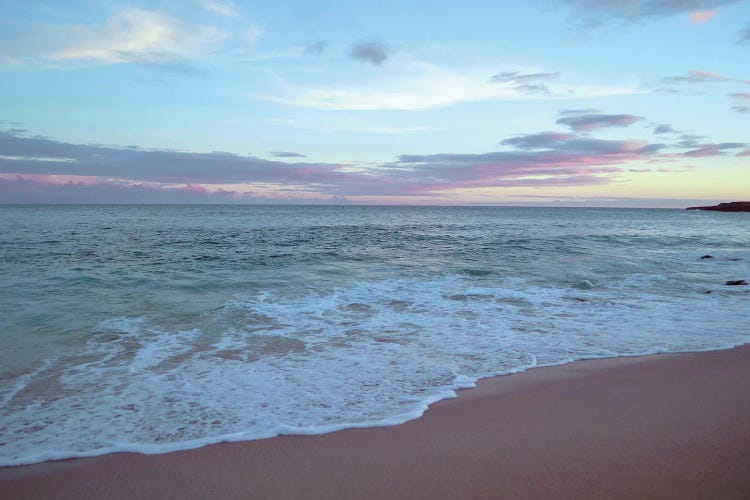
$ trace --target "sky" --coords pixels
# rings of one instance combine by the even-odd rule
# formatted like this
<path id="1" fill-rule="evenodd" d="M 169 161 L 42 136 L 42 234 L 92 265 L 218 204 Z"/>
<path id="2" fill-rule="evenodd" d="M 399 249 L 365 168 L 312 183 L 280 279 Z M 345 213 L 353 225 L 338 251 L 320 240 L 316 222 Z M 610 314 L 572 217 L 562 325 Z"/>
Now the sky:
<path id="1" fill-rule="evenodd" d="M 683 207 L 694 204 L 750 199 L 750 0 L 612 0 L 446 1 L 416 2 L 187 0 L 128 2 L 88 0 L 50 1 L 0 0 L 0 203 L 272 203 Z"/>

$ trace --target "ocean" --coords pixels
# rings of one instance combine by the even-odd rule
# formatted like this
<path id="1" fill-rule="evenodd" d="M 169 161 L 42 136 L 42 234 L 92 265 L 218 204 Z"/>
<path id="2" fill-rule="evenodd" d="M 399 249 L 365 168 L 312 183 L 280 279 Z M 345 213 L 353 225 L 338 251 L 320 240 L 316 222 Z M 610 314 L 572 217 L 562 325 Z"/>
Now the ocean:
<path id="1" fill-rule="evenodd" d="M 750 221 L 749 214 L 637 209 L 467 207 L 256 206 L 2 206 L 0 218 L 0 466 L 124 451 L 158 453 L 225 441 L 250 440 L 285 434 L 321 433 L 343 428 L 392 425 L 416 418 L 434 401 L 454 396 L 456 389 L 471 387 L 479 378 L 583 359 L 725 348 L 750 342 L 750 286 L 725 286 L 725 280 L 750 279 Z"/>

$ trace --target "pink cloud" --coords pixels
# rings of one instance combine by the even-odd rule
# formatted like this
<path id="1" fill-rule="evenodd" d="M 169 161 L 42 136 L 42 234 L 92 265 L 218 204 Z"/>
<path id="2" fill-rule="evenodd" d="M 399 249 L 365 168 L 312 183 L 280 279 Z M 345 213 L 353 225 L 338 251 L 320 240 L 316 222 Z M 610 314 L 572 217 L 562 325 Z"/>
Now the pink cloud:
<path id="1" fill-rule="evenodd" d="M 696 10 L 689 13 L 689 19 L 690 23 L 695 24 L 701 24 L 705 23 L 717 15 L 717 11 L 713 10 Z"/>
<path id="2" fill-rule="evenodd" d="M 188 183 L 183 190 L 191 193 L 200 194 L 208 194 L 209 192 L 206 188 L 199 184 L 195 183 Z"/>
<path id="3" fill-rule="evenodd" d="M 721 82 L 725 82 L 733 80 L 725 76 L 711 72 L 700 70 L 691 70 L 685 75 L 668 77 L 663 79 L 664 82 L 675 83 L 700 83 Z"/>
<path id="4" fill-rule="evenodd" d="M 624 172 L 650 160 L 670 161 L 676 158 L 724 155 L 747 149 L 747 143 L 699 143 L 697 137 L 685 144 L 669 145 L 641 140 L 621 140 L 601 139 L 573 132 L 545 131 L 516 136 L 500 141 L 501 150 L 482 153 L 442 153 L 400 156 L 392 162 L 363 166 L 327 163 L 273 161 L 227 153 L 196 153 L 161 150 L 136 150 L 64 143 L 49 139 L 31 138 L 0 132 L 0 149 L 8 152 L 0 162 L 0 201 L 7 202 L 47 200 L 53 202 L 193 203 L 304 200 L 314 202 L 355 196 L 422 197 L 438 196 L 453 190 L 500 187 L 525 187 L 536 188 L 575 185 L 602 185 L 617 181 Z M 613 115 L 578 110 L 562 113 L 559 122 L 572 128 L 585 131 L 613 127 L 622 127 L 645 119 L 639 116 L 623 114 Z M 72 162 L 22 161 L 15 157 L 28 156 L 73 158 Z"/>
<path id="5" fill-rule="evenodd" d="M 724 155 L 726 150 L 738 149 L 747 147 L 747 143 L 715 143 L 711 144 L 700 144 L 694 149 L 683 153 L 683 156 L 692 157 L 704 157 Z"/>
<path id="6" fill-rule="evenodd" d="M 24 180 L 33 182 L 40 185 L 57 185 L 74 184 L 91 186 L 108 182 L 101 177 L 58 174 L 36 174 L 0 173 L 0 180 Z"/>

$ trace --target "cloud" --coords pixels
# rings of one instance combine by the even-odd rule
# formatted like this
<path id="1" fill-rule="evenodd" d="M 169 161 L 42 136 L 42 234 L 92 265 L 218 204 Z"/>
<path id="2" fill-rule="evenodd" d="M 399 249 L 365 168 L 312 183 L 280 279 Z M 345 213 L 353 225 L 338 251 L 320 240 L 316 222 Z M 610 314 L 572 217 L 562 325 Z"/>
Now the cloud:
<path id="1" fill-rule="evenodd" d="M 318 40 L 311 43 L 306 46 L 306 52 L 313 54 L 322 54 L 326 49 L 328 45 L 328 42 L 324 40 Z"/>
<path id="2" fill-rule="evenodd" d="M 301 158 L 306 157 L 306 155 L 295 152 L 285 151 L 271 151 L 270 154 L 271 156 L 279 158 Z"/>
<path id="3" fill-rule="evenodd" d="M 734 110 L 741 113 L 750 113 L 750 93 L 733 93 L 728 95 L 733 98 L 735 105 L 731 108 Z"/>
<path id="4" fill-rule="evenodd" d="M 659 149 L 660 145 L 651 145 L 644 141 L 623 141 L 581 138 L 577 136 L 545 132 L 516 137 L 502 142 L 506 145 L 519 146 L 526 149 L 475 154 L 402 155 L 393 166 L 395 175 L 432 185 L 431 190 L 482 187 L 587 185 L 606 184 L 611 182 L 611 175 L 622 172 L 621 164 L 649 158 Z"/>
<path id="5" fill-rule="evenodd" d="M 481 102 L 530 99 L 575 99 L 640 93 L 638 89 L 623 87 L 609 87 L 586 85 L 576 85 L 557 82 L 546 83 L 549 95 L 530 94 L 527 88 L 519 88 L 508 82 L 494 82 L 489 80 L 484 68 L 474 70 L 442 68 L 433 64 L 400 58 L 396 58 L 365 82 L 350 85 L 302 87 L 286 86 L 288 95 L 262 97 L 266 100 L 292 106 L 331 110 L 419 110 L 436 108 L 468 102 Z"/>
<path id="6" fill-rule="evenodd" d="M 744 150 L 737 153 L 736 154 L 735 156 L 740 157 L 750 157 L 750 149 L 746 150 Z"/>
<path id="7" fill-rule="evenodd" d="M 747 143 L 717 143 L 701 144 L 696 148 L 682 154 L 688 157 L 701 157 L 720 156 L 725 154 L 725 150 L 737 149 L 749 147 Z"/>
<path id="8" fill-rule="evenodd" d="M 475 154 L 442 153 L 425 155 L 401 155 L 394 162 L 365 166 L 304 162 L 285 162 L 220 152 L 204 153 L 70 144 L 40 137 L 28 137 L 0 131 L 0 179 L 63 185 L 67 188 L 41 188 L 22 183 L 27 192 L 32 188 L 46 192 L 53 200 L 59 190 L 79 193 L 86 188 L 98 193 L 112 192 L 112 200 L 121 199 L 117 193 L 144 193 L 140 199 L 146 199 L 160 189 L 167 190 L 164 199 L 173 200 L 177 196 L 208 196 L 220 191 L 240 197 L 251 186 L 266 186 L 257 190 L 258 194 L 284 191 L 286 197 L 367 196 L 432 196 L 469 189 L 497 187 L 542 187 L 608 184 L 623 171 L 624 164 L 656 158 L 663 146 L 642 141 L 597 139 L 558 132 L 543 132 L 512 137 L 501 142 L 506 150 Z"/>
<path id="9" fill-rule="evenodd" d="M 703 24 L 707 22 L 717 15 L 717 10 L 696 10 L 689 13 L 689 19 L 690 23 L 695 24 Z"/>
<path id="10" fill-rule="evenodd" d="M 329 132 L 342 132 L 346 133 L 357 132 L 362 132 L 370 134 L 379 134 L 398 135 L 410 133 L 431 132 L 446 129 L 438 127 L 415 125 L 394 125 L 390 123 L 379 123 L 371 118 L 365 119 L 351 117 L 338 116 L 332 117 L 322 122 L 318 119 L 301 119 L 279 118 L 267 119 L 271 122 L 284 124 L 286 126 L 309 130 Z"/>
<path id="11" fill-rule="evenodd" d="M 230 0 L 196 0 L 197 4 L 206 11 L 226 17 L 237 17 L 238 15 L 236 5 Z"/>
<path id="12" fill-rule="evenodd" d="M 289 163 L 221 152 L 197 153 L 167 150 L 145 150 L 137 148 L 117 148 L 93 145 L 75 145 L 38 137 L 25 137 L 0 131 L 0 172 L 45 175 L 60 174 L 124 179 L 143 182 L 184 183 L 298 182 L 322 183 L 362 177 L 362 175 L 343 171 L 340 165 L 317 163 Z"/>
<path id="13" fill-rule="evenodd" d="M 719 7 L 739 2 L 741 0 L 561 0 L 561 2 L 569 7 L 571 17 L 575 24 L 590 28 L 598 27 L 608 23 L 617 22 L 636 22 L 656 18 L 711 11 Z"/>
<path id="14" fill-rule="evenodd" d="M 731 79 L 719 74 L 698 70 L 691 70 L 686 75 L 667 77 L 662 80 L 667 83 L 701 83 L 724 82 L 731 81 Z"/>
<path id="15" fill-rule="evenodd" d="M 385 62 L 389 55 L 388 47 L 381 41 L 374 40 L 370 41 L 364 41 L 353 44 L 350 49 L 349 54 L 350 57 L 362 63 L 368 63 L 374 65 L 380 65 Z"/>
<path id="16" fill-rule="evenodd" d="M 513 146 L 520 149 L 539 149 L 559 146 L 566 142 L 573 140 L 576 136 L 569 134 L 557 132 L 541 132 L 539 133 L 523 135 L 503 140 L 500 144 L 505 145 Z"/>
<path id="17" fill-rule="evenodd" d="M 559 79 L 559 73 L 529 73 L 523 74 L 514 70 L 514 72 L 504 72 L 494 75 L 490 79 L 491 82 L 500 83 L 505 83 L 509 84 L 514 88 L 526 93 L 539 93 L 549 95 L 550 91 L 546 83 Z"/>
<path id="18" fill-rule="evenodd" d="M 261 27 L 255 25 L 251 25 L 245 29 L 242 37 L 244 41 L 250 44 L 255 44 L 260 38 L 263 35 L 264 31 Z"/>
<path id="19" fill-rule="evenodd" d="M 658 124 L 655 128 L 653 132 L 655 134 L 677 133 L 676 132 L 672 127 L 671 125 L 667 124 Z"/>
<path id="20" fill-rule="evenodd" d="M 569 111 L 566 115 L 559 118 L 556 123 L 568 126 L 575 132 L 596 130 L 611 127 L 625 127 L 643 119 L 643 117 L 626 114 L 601 114 L 597 113 L 587 114 L 571 114 Z"/>
<path id="21" fill-rule="evenodd" d="M 750 42 L 750 26 L 749 26 L 741 33 L 740 43 Z"/>
<path id="22" fill-rule="evenodd" d="M 330 203 L 332 197 L 290 186 L 256 185 L 242 186 L 243 191 L 237 191 L 220 188 L 210 190 L 201 184 L 171 185 L 115 182 L 95 177 L 64 178 L 60 176 L 40 176 L 18 175 L 11 176 L 0 174 L 0 203 L 77 203 L 110 204 L 116 203 L 129 204 L 172 204 L 261 203 L 268 204 L 299 203 L 301 199 L 307 203 Z"/>
<path id="23" fill-rule="evenodd" d="M 584 109 L 564 109 L 559 111 L 558 115 L 561 116 L 579 115 L 584 114 L 590 114 L 599 113 L 601 110 L 590 108 L 586 108 Z"/>
<path id="24" fill-rule="evenodd" d="M 157 12 L 135 8 L 120 11 L 100 24 L 63 24 L 29 23 L 15 26 L 11 36 L 0 40 L 0 51 L 21 62 L 45 60 L 45 68 L 62 68 L 83 64 L 137 64 L 147 68 L 182 75 L 193 76 L 206 74 L 192 66 L 191 60 L 206 54 L 218 46 L 227 37 L 226 33 L 213 27 L 187 23 Z"/>
<path id="25" fill-rule="evenodd" d="M 698 146 L 698 141 L 704 138 L 703 136 L 692 134 L 682 134 L 679 139 L 680 139 L 676 146 L 680 148 L 693 148 Z"/>
<path id="26" fill-rule="evenodd" d="M 77 36 L 50 54 L 50 58 L 61 61 L 70 60 L 89 60 L 106 64 L 125 63 L 144 63 L 159 64 L 165 61 L 185 59 L 204 49 L 209 45 L 223 38 L 222 34 L 213 28 L 183 24 L 175 19 L 155 12 L 138 9 L 127 9 L 106 21 L 105 27 L 82 26 L 75 29 Z"/>

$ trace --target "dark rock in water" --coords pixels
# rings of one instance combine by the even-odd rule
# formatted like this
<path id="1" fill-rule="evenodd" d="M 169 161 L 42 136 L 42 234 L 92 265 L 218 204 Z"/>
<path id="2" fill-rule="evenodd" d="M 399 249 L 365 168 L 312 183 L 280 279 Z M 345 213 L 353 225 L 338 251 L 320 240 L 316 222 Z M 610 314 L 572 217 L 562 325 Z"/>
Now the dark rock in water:
<path id="1" fill-rule="evenodd" d="M 709 259 L 713 258 L 712 256 L 707 254 L 708 255 L 704 255 L 699 258 L 703 259 Z"/>
<path id="2" fill-rule="evenodd" d="M 721 203 L 717 205 L 711 206 L 704 206 L 688 207 L 687 210 L 704 210 L 709 211 L 732 212 L 750 212 L 750 201 L 743 201 L 737 202 Z"/>
<path id="3" fill-rule="evenodd" d="M 741 261 L 741 258 L 728 258 L 724 260 L 736 262 L 737 261 Z"/>
<path id="4" fill-rule="evenodd" d="M 706 294 L 710 294 L 713 292 L 709 290 L 702 292 Z"/>
<path id="5" fill-rule="evenodd" d="M 747 285 L 748 283 L 744 280 L 731 280 L 725 282 L 725 285 L 735 286 L 738 285 Z"/>

